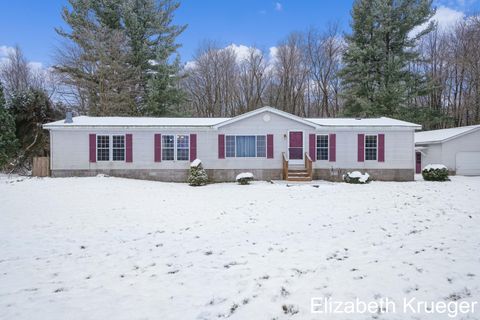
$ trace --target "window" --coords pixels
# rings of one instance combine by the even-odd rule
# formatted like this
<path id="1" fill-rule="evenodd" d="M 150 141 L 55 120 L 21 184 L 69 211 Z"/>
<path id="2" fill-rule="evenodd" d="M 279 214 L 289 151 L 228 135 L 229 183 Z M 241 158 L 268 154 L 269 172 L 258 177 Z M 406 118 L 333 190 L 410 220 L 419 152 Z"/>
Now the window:
<path id="1" fill-rule="evenodd" d="M 259 136 L 252 135 L 246 136 L 238 136 L 226 135 L 226 157 L 245 157 L 266 157 L 266 136 L 263 135 Z"/>
<path id="2" fill-rule="evenodd" d="M 162 160 L 174 160 L 174 135 L 162 135 Z"/>
<path id="3" fill-rule="evenodd" d="M 257 157 L 266 157 L 266 136 L 257 136 L 256 138 L 256 142 L 257 146 L 256 149 L 257 153 Z"/>
<path id="4" fill-rule="evenodd" d="M 106 135 L 97 135 L 97 161 L 109 161 L 110 159 L 109 154 L 110 156 L 110 136 Z"/>
<path id="5" fill-rule="evenodd" d="M 162 160 L 167 161 L 172 160 L 185 161 L 189 161 L 189 135 L 162 135 Z"/>
<path id="6" fill-rule="evenodd" d="M 125 161 L 125 135 L 97 135 L 97 161 Z"/>
<path id="7" fill-rule="evenodd" d="M 327 135 L 317 135 L 316 140 L 317 149 L 316 152 L 316 156 L 317 160 L 328 160 L 329 144 L 329 136 Z"/>
<path id="8" fill-rule="evenodd" d="M 189 136 L 187 135 L 177 135 L 177 160 L 181 160 L 188 161 L 189 159 Z"/>
<path id="9" fill-rule="evenodd" d="M 235 157 L 235 136 L 226 136 L 226 157 Z"/>
<path id="10" fill-rule="evenodd" d="M 121 135 L 116 135 L 112 136 L 112 157 L 113 161 L 124 161 L 125 159 L 125 136 Z"/>
<path id="11" fill-rule="evenodd" d="M 365 160 L 377 160 L 377 136 L 375 135 L 366 135 L 365 138 Z"/>

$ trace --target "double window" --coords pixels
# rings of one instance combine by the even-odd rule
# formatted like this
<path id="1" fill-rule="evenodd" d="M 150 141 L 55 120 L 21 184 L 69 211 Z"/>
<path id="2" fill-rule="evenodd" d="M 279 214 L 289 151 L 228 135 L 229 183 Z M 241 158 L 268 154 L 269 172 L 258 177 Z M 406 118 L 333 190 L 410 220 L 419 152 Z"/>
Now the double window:
<path id="1" fill-rule="evenodd" d="M 257 157 L 266 157 L 266 135 L 227 135 L 225 143 L 226 147 L 226 158 Z"/>
<path id="2" fill-rule="evenodd" d="M 329 136 L 327 135 L 317 135 L 316 138 L 316 159 L 319 160 L 328 160 L 329 152 Z"/>
<path id="3" fill-rule="evenodd" d="M 189 160 L 189 135 L 162 135 L 162 160 L 166 161 L 170 160 L 187 161 Z"/>
<path id="4" fill-rule="evenodd" d="M 97 135 L 97 161 L 110 161 L 111 158 L 114 161 L 125 161 L 125 135 Z"/>
<path id="5" fill-rule="evenodd" d="M 377 135 L 366 135 L 365 138 L 365 160 L 377 160 Z"/>

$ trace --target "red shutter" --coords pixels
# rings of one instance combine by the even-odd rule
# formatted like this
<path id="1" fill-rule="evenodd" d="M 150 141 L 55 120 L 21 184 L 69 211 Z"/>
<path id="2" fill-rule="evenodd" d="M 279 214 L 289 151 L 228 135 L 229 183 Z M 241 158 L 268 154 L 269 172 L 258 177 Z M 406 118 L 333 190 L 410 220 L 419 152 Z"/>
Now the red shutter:
<path id="1" fill-rule="evenodd" d="M 218 158 L 221 159 L 225 159 L 225 135 L 223 134 L 219 134 L 218 137 Z"/>
<path id="2" fill-rule="evenodd" d="M 155 134 L 154 137 L 154 161 L 157 162 L 161 162 L 161 134 Z"/>
<path id="3" fill-rule="evenodd" d="M 385 160 L 385 135 L 383 134 L 379 134 L 378 137 L 378 161 L 380 162 L 384 162 Z"/>
<path id="4" fill-rule="evenodd" d="M 316 161 L 316 134 L 310 134 L 309 137 L 309 154 L 312 161 Z"/>
<path id="5" fill-rule="evenodd" d="M 365 135 L 363 134 L 358 134 L 358 154 L 357 159 L 358 157 L 358 162 L 364 162 L 364 141 Z"/>
<path id="6" fill-rule="evenodd" d="M 194 161 L 197 157 L 197 135 L 195 134 L 190 134 L 190 161 Z"/>
<path id="7" fill-rule="evenodd" d="M 274 145 L 273 147 L 274 142 L 274 138 L 273 134 L 267 134 L 267 158 L 269 159 L 273 159 L 274 157 Z"/>
<path id="8" fill-rule="evenodd" d="M 336 134 L 330 134 L 329 137 L 329 161 L 331 162 L 335 162 L 336 160 Z"/>
<path id="9" fill-rule="evenodd" d="M 96 162 L 96 134 L 89 134 L 89 162 L 94 163 Z"/>
<path id="10" fill-rule="evenodd" d="M 133 161 L 133 157 L 132 138 L 132 134 L 126 134 L 126 162 L 130 163 L 131 162 Z"/>

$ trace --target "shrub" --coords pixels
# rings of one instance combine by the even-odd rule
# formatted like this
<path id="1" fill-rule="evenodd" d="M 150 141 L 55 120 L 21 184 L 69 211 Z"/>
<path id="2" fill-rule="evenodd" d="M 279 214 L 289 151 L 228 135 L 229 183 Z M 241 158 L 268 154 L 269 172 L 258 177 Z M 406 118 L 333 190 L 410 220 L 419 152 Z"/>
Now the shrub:
<path id="1" fill-rule="evenodd" d="M 422 171 L 422 175 L 425 181 L 447 181 L 449 180 L 448 175 L 448 170 L 446 166 L 439 164 L 430 164 L 425 167 Z"/>
<path id="2" fill-rule="evenodd" d="M 362 173 L 358 171 L 354 171 L 352 172 L 347 172 L 347 173 L 343 175 L 343 180 L 348 183 L 355 184 L 365 184 L 370 182 L 372 180 L 371 179 L 368 173 L 362 174 Z"/>
<path id="3" fill-rule="evenodd" d="M 202 166 L 201 161 L 200 159 L 195 159 L 190 165 L 190 169 L 189 173 L 188 180 L 189 185 L 194 186 L 199 186 L 207 184 L 208 180 L 208 176 L 205 170 Z"/>
<path id="4" fill-rule="evenodd" d="M 246 173 L 241 173 L 236 176 L 236 180 L 239 184 L 243 185 L 247 185 L 252 181 L 254 180 L 254 176 L 253 174 L 249 172 L 244 172 Z"/>

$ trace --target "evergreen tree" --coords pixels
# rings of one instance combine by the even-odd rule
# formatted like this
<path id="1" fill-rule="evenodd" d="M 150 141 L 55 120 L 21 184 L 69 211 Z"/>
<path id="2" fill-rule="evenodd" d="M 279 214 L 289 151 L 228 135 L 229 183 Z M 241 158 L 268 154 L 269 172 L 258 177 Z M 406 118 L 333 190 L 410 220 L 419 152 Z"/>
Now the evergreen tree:
<path id="1" fill-rule="evenodd" d="M 187 181 L 191 186 L 200 186 L 204 185 L 208 183 L 208 176 L 199 159 L 195 159 L 191 164 L 190 166 L 189 175 Z"/>
<path id="2" fill-rule="evenodd" d="M 42 128 L 42 124 L 56 120 L 60 115 L 55 109 L 53 104 L 45 92 L 37 89 L 31 89 L 25 92 L 14 92 L 8 102 L 8 109 L 11 113 L 13 117 L 15 125 L 15 134 L 18 139 L 21 150 L 20 156 L 18 160 L 19 164 L 28 163 L 33 156 L 45 156 L 49 151 L 48 142 L 49 137 L 47 132 Z"/>
<path id="3" fill-rule="evenodd" d="M 173 106 L 179 103 L 180 94 L 177 89 L 178 60 L 171 61 L 171 57 L 179 47 L 175 42 L 177 36 L 184 30 L 185 26 L 172 25 L 173 15 L 179 4 L 172 0 L 127 0 L 123 1 L 109 0 L 68 0 L 72 9 L 64 8 L 63 18 L 72 30 L 57 29 L 58 34 L 67 39 L 68 43 L 60 52 L 56 69 L 67 76 L 67 82 L 76 87 L 78 91 L 87 93 L 89 110 L 92 115 L 163 115 Z"/>
<path id="4" fill-rule="evenodd" d="M 18 142 L 15 133 L 15 124 L 14 119 L 6 108 L 5 103 L 3 87 L 0 81 L 0 169 L 4 167 L 8 162 L 15 154 L 18 146 Z"/>
<path id="5" fill-rule="evenodd" d="M 425 81 L 422 75 L 408 69 L 409 64 L 420 57 L 415 48 L 417 41 L 434 27 L 432 22 L 422 30 L 418 31 L 421 26 L 427 23 L 434 13 L 431 5 L 433 0 L 356 0 L 352 12 L 352 34 L 346 37 L 348 47 L 343 57 L 344 67 L 341 73 L 345 90 L 345 114 L 352 116 L 399 116 L 404 113 L 404 108 L 410 108 L 409 101 L 415 97 L 424 94 Z"/>

